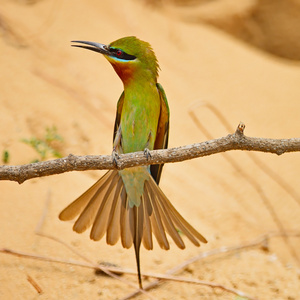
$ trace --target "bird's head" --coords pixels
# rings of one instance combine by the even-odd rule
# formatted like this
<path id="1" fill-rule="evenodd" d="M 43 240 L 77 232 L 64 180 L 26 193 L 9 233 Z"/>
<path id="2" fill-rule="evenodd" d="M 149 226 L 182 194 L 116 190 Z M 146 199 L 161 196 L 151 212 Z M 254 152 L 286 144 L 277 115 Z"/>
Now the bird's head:
<path id="1" fill-rule="evenodd" d="M 73 46 L 88 49 L 103 54 L 112 65 L 119 76 L 125 85 L 133 80 L 137 81 L 143 79 L 147 81 L 154 80 L 155 84 L 157 79 L 159 66 L 155 55 L 149 43 L 143 41 L 133 36 L 132 36 L 119 39 L 107 45 L 93 42 L 81 41 L 72 41 L 75 43 L 80 43 L 85 45 L 71 45 Z"/>

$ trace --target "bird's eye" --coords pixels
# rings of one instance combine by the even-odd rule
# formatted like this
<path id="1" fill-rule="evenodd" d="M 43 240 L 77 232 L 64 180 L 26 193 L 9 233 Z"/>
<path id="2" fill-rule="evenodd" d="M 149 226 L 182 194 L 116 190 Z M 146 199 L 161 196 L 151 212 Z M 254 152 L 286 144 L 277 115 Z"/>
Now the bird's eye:
<path id="1" fill-rule="evenodd" d="M 132 60 L 136 59 L 136 57 L 132 55 L 130 55 L 123 51 L 123 50 L 111 47 L 108 47 L 108 51 L 112 54 L 110 55 L 120 59 L 125 60 Z"/>

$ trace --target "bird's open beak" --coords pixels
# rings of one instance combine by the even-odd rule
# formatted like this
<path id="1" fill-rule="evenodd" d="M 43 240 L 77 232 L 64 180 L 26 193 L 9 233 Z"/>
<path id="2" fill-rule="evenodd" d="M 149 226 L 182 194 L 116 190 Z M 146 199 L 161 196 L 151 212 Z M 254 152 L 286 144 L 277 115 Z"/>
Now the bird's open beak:
<path id="1" fill-rule="evenodd" d="M 86 44 L 84 45 L 73 45 L 71 46 L 78 47 L 90 50 L 106 55 L 111 55 L 111 54 L 108 49 L 107 45 L 102 44 L 93 42 L 83 41 L 72 41 L 72 43 L 77 43 Z M 87 45 L 89 46 L 84 46 Z"/>

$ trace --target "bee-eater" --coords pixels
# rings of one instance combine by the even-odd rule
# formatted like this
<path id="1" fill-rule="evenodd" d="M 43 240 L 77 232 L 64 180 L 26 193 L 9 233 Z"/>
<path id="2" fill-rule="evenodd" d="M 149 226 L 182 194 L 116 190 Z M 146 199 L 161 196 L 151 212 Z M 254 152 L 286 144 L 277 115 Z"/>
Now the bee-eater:
<path id="1" fill-rule="evenodd" d="M 100 240 L 106 232 L 106 242 L 110 245 L 116 244 L 120 236 L 123 248 L 129 248 L 134 245 L 137 266 L 139 285 L 142 289 L 142 284 L 140 268 L 140 246 L 142 242 L 145 248 L 149 250 L 153 250 L 152 230 L 161 248 L 168 250 L 169 244 L 165 231 L 171 237 L 179 248 L 184 249 L 185 245 L 179 231 L 186 236 L 195 246 L 200 246 L 199 241 L 206 243 L 206 239 L 191 226 L 176 210 L 158 186 L 163 166 L 164 165 L 141 166 L 129 168 L 120 171 L 114 170 L 109 171 L 84 193 L 61 212 L 59 216 L 60 220 L 70 220 L 79 216 L 73 227 L 74 231 L 81 233 L 92 226 L 90 238 L 95 241 Z M 119 154 L 140 151 L 144 151 L 145 155 L 149 155 L 148 150 L 167 148 L 169 131 L 169 109 L 166 96 L 162 87 L 157 81 L 159 66 L 155 55 L 149 43 L 142 41 L 135 37 L 131 36 L 119 39 L 107 45 L 84 41 L 74 41 L 75 46 L 91 50 L 102 54 L 111 64 L 123 83 L 125 89 L 118 100 L 113 139 L 113 152 L 115 157 Z"/>

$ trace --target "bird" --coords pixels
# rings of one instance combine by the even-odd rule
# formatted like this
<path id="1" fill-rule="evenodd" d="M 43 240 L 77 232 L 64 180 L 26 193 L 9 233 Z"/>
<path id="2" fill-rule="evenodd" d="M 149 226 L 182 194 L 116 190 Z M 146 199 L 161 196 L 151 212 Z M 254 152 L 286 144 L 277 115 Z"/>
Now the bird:
<path id="1" fill-rule="evenodd" d="M 137 166 L 120 170 L 109 170 L 91 187 L 63 210 L 59 215 L 59 219 L 65 221 L 77 218 L 73 226 L 74 232 L 81 233 L 91 227 L 90 238 L 96 241 L 101 240 L 106 233 L 106 243 L 113 246 L 121 239 L 122 246 L 127 249 L 134 245 L 139 287 L 143 289 L 140 262 L 140 251 L 141 243 L 148 251 L 153 249 L 152 232 L 162 249 L 168 250 L 170 246 L 166 232 L 180 249 L 185 249 L 182 233 L 196 246 L 200 246 L 200 242 L 207 243 L 206 239 L 182 217 L 159 187 L 163 164 L 148 166 Z M 72 41 L 72 46 L 87 49 L 101 54 L 108 60 L 123 83 L 124 89 L 118 101 L 113 136 L 113 159 L 117 160 L 120 154 L 142 151 L 149 157 L 150 150 L 161 149 L 166 149 L 168 145 L 170 113 L 167 98 L 162 85 L 157 82 L 159 66 L 156 56 L 150 44 L 133 36 L 127 36 L 119 39 L 107 45 L 99 43 L 86 41 Z"/>

